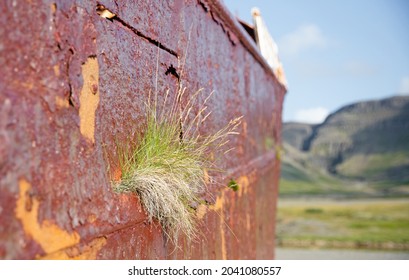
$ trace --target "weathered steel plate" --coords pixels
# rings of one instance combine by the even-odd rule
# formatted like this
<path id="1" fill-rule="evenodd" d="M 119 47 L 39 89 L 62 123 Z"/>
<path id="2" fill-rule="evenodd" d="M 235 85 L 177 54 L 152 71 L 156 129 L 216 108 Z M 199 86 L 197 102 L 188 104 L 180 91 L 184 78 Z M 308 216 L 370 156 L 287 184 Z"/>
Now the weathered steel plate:
<path id="1" fill-rule="evenodd" d="M 0 259 L 64 258 L 95 259 L 249 259 L 274 257 L 274 230 L 279 171 L 279 153 L 282 103 L 286 89 L 278 81 L 248 35 L 218 1 L 157 1 L 148 3 L 141 1 L 100 1 L 116 18 L 103 18 L 97 11 L 97 3 L 90 1 L 57 1 L 33 0 L 28 2 L 7 0 L 1 2 L 0 59 L 0 206 Z M 197 211 L 200 222 L 200 234 L 196 241 L 189 243 L 181 238 L 178 250 L 168 243 L 158 223 L 149 223 L 136 195 L 118 194 L 112 190 L 111 177 L 119 176 L 115 164 L 115 141 L 127 142 L 139 129 L 146 115 L 144 104 L 152 91 L 158 91 L 160 101 L 168 89 L 173 99 L 180 85 L 193 92 L 200 88 L 216 92 L 209 104 L 212 115 L 203 130 L 215 131 L 237 116 L 244 115 L 239 136 L 232 138 L 229 146 L 236 148 L 227 155 L 214 155 L 215 160 L 227 171 L 218 177 L 221 184 L 208 186 L 208 193 L 204 196 L 210 205 Z M 235 179 L 241 187 L 237 193 L 225 187 L 230 179 Z"/>

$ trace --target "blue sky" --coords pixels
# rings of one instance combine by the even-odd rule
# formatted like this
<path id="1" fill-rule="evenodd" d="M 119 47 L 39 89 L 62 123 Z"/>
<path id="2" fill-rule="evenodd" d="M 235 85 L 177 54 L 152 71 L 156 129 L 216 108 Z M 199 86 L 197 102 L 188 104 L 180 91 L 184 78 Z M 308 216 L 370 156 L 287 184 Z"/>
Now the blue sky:
<path id="1" fill-rule="evenodd" d="M 278 45 L 280 58 L 283 64 L 288 84 L 288 91 L 284 103 L 283 121 L 298 121 L 314 123 L 321 122 L 326 115 L 345 105 L 359 101 L 383 98 L 399 94 L 409 94 L 409 1 L 405 0 L 298 0 L 278 1 L 264 0 L 246 1 L 222 0 L 232 13 L 247 22 L 252 23 L 251 8 L 258 7 L 271 34 Z"/>

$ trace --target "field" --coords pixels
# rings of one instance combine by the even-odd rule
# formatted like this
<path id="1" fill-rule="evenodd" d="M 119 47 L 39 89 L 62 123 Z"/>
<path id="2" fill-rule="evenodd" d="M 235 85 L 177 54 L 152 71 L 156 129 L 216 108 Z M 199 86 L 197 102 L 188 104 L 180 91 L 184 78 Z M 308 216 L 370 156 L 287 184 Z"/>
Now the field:
<path id="1" fill-rule="evenodd" d="M 277 245 L 283 247 L 356 248 L 399 250 L 409 250 L 409 199 L 383 199 L 342 201 L 318 199 L 314 198 L 313 200 L 293 199 L 279 199 L 277 227 Z"/>

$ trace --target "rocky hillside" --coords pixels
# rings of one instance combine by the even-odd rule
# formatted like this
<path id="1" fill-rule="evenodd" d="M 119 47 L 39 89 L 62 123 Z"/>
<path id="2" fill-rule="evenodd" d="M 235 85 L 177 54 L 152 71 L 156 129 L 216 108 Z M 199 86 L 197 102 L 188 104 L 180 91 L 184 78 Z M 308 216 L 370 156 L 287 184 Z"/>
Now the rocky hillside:
<path id="1" fill-rule="evenodd" d="M 300 185 L 305 184 L 302 178 L 310 180 L 316 190 L 318 184 L 323 184 L 323 178 L 329 181 L 315 191 L 324 190 L 330 191 L 334 189 L 345 191 L 349 188 L 358 189 L 366 194 L 388 195 L 409 194 L 409 96 L 398 96 L 381 100 L 355 103 L 344 107 L 328 116 L 322 124 L 316 125 L 297 123 L 284 123 L 283 128 L 283 140 L 285 152 L 282 168 L 282 189 L 285 193 L 286 188 L 300 189 Z"/>

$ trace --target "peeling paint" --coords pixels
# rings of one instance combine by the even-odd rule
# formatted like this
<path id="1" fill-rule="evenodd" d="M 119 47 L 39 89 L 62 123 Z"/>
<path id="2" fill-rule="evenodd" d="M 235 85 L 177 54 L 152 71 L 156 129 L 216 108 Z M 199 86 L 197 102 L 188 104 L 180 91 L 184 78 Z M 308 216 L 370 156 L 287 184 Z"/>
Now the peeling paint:
<path id="1" fill-rule="evenodd" d="M 227 253 L 225 231 L 225 219 L 223 206 L 225 202 L 225 193 L 226 192 L 222 191 L 219 197 L 218 196 L 214 205 L 209 208 L 213 210 L 219 215 L 220 219 L 220 224 L 219 222 L 220 227 L 221 247 L 222 260 L 226 260 L 227 258 Z"/>
<path id="2" fill-rule="evenodd" d="M 64 99 L 58 96 L 56 96 L 55 99 L 55 104 L 56 104 L 58 108 L 69 108 L 70 104 L 69 106 L 69 101 L 68 99 Z"/>
<path id="3" fill-rule="evenodd" d="M 99 77 L 98 60 L 94 57 L 89 57 L 86 62 L 82 66 L 83 86 L 80 95 L 80 106 L 79 110 L 80 124 L 80 131 L 82 135 L 93 143 L 95 143 L 94 133 L 95 131 L 95 120 L 96 110 L 98 106 L 100 97 L 98 83 Z"/>
<path id="4" fill-rule="evenodd" d="M 112 12 L 105 8 L 106 7 L 100 4 L 97 4 L 97 6 L 96 10 L 99 16 L 100 15 L 102 18 L 111 19 L 117 16 L 113 13 Z"/>
<path id="5" fill-rule="evenodd" d="M 196 216 L 198 220 L 204 219 L 202 218 L 206 215 L 207 211 L 207 206 L 202 204 L 198 206 L 196 210 Z"/>
<path id="6" fill-rule="evenodd" d="M 21 221 L 24 231 L 27 235 L 32 237 L 34 241 L 38 243 L 47 254 L 54 252 L 63 248 L 69 247 L 79 243 L 80 237 L 77 232 L 70 233 L 60 228 L 51 221 L 45 219 L 40 225 L 38 219 L 39 201 L 35 198 L 30 195 L 31 184 L 24 179 L 19 180 L 19 197 L 16 203 L 15 214 L 17 218 Z"/>
<path id="7" fill-rule="evenodd" d="M 34 84 L 30 82 L 17 82 L 18 87 L 19 86 L 23 86 L 22 87 L 28 90 L 32 90 L 34 88 Z"/>
<path id="8" fill-rule="evenodd" d="M 55 14 L 57 9 L 57 7 L 56 3 L 52 3 L 50 6 L 52 14 Z"/>
<path id="9" fill-rule="evenodd" d="M 87 221 L 90 223 L 94 223 L 97 219 L 97 216 L 94 214 L 92 214 L 87 217 Z"/>
<path id="10" fill-rule="evenodd" d="M 89 243 L 85 245 L 69 248 L 40 257 L 37 257 L 37 259 L 50 260 L 95 260 L 99 251 L 104 247 L 107 242 L 106 237 L 101 237 L 93 240 Z"/>
<path id="11" fill-rule="evenodd" d="M 0 121 L 0 168 L 4 175 L 1 179 L 0 212 L 1 241 L 0 256 L 6 259 L 29 259 L 36 258 L 59 259 L 153 259 L 158 258 L 181 259 L 227 259 L 272 258 L 274 249 L 274 221 L 276 196 L 264 195 L 277 191 L 279 166 L 272 150 L 267 155 L 263 140 L 268 135 L 278 141 L 281 129 L 281 112 L 285 89 L 277 80 L 255 44 L 232 15 L 225 10 L 221 1 L 212 0 L 142 3 L 136 7 L 123 1 L 104 1 L 111 12 L 98 16 L 96 9 L 97 2 L 83 1 L 74 5 L 32 0 L 38 12 L 20 5 L 10 13 L 5 13 L 6 32 L 0 36 L 7 46 L 7 62 L 0 70 L 6 100 L 12 100 L 0 105 L 0 116 L 6 114 Z M 205 184 L 209 187 L 203 195 L 195 213 L 203 238 L 198 242 L 180 242 L 180 251 L 165 240 L 161 227 L 145 223 L 146 214 L 137 195 L 118 194 L 112 191 L 110 180 L 118 181 L 121 177 L 120 169 L 115 165 L 118 156 L 114 151 L 116 139 L 124 141 L 139 132 L 146 115 L 144 103 L 154 85 L 162 102 L 168 89 L 177 90 L 182 84 L 193 92 L 198 88 L 221 93 L 207 105 L 216 114 L 209 118 L 201 133 L 211 132 L 227 122 L 234 116 L 243 115 L 242 132 L 225 146 L 233 149 L 227 156 L 209 150 L 208 159 L 226 171 L 226 175 L 208 169 L 205 175 Z M 235 192 L 218 184 L 218 179 L 222 182 L 232 179 L 240 184 L 240 190 Z M 236 39 L 237 45 L 230 44 L 229 39 Z M 219 47 L 216 53 L 208 46 L 215 46 Z M 169 104 L 177 97 L 170 95 Z M 186 105 L 185 100 L 179 100 L 182 106 Z M 31 38 L 24 36 L 28 30 Z M 105 172 L 110 163 L 109 173 Z M 205 11 L 200 6 L 203 2 Z"/>
<path id="12" fill-rule="evenodd" d="M 54 65 L 53 68 L 54 73 L 57 77 L 60 76 L 60 70 L 59 65 Z"/>
<path id="13" fill-rule="evenodd" d="M 243 194 L 247 194 L 248 193 L 249 181 L 248 177 L 244 175 L 243 175 L 236 180 L 239 187 L 238 194 L 239 197 L 242 197 Z"/>

